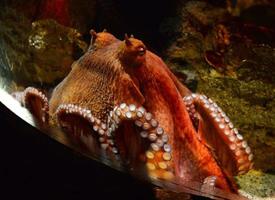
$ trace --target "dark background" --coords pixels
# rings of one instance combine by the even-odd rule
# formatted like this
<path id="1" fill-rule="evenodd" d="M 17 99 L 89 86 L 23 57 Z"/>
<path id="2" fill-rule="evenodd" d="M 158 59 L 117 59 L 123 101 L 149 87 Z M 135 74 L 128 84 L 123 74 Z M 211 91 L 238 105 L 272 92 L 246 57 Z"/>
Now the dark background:
<path id="1" fill-rule="evenodd" d="M 1 129 L 0 148 L 1 152 L 0 171 L 0 199 L 61 199 L 142 199 L 154 199 L 153 191 L 150 185 L 141 182 L 126 174 L 117 171 L 90 159 L 82 156 L 50 138 L 26 123 L 9 111 L 0 102 L 0 121 Z"/>
<path id="2" fill-rule="evenodd" d="M 38 200 L 51 199 L 99 199 L 103 200 L 107 199 L 132 200 L 156 200 L 155 187 L 147 182 L 144 182 L 125 173 L 118 171 L 82 155 L 70 149 L 34 128 L 18 117 L 9 110 L 0 102 L 0 132 L 1 136 L 0 141 L 0 199 L 6 200 L 9 199 L 34 199 Z M 175 194 L 169 197 L 166 193 L 161 200 L 172 200 Z M 209 199 L 203 197 L 191 196 L 192 200 Z M 186 194 L 180 196 L 176 195 L 177 200 L 182 198 L 186 199 Z"/>

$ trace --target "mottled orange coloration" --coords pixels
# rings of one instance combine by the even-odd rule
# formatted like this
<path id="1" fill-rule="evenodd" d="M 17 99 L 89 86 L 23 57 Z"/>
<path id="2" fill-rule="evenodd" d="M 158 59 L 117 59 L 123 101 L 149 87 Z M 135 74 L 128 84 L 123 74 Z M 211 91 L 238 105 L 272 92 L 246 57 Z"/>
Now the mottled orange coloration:
<path id="1" fill-rule="evenodd" d="M 146 49 L 142 41 L 126 35 L 125 40 L 121 41 L 105 31 L 101 33 L 91 32 L 92 37 L 89 50 L 77 61 L 73 64 L 71 72 L 54 90 L 49 104 L 50 115 L 53 119 L 58 118 L 60 126 L 69 126 L 70 132 L 81 132 L 86 134 L 98 132 L 97 138 L 101 143 L 102 147 L 120 155 L 123 160 L 133 168 L 147 165 L 147 172 L 150 177 L 177 181 L 181 183 L 198 182 L 203 184 L 215 176 L 214 185 L 227 191 L 238 192 L 233 177 L 238 173 L 247 171 L 252 166 L 251 161 L 253 156 L 242 137 L 232 126 L 230 121 L 217 105 L 201 95 L 192 94 L 184 85 L 179 82 L 160 57 Z M 198 124 L 193 125 L 193 117 L 192 110 L 196 110 Z M 37 93 L 37 98 L 42 95 Z"/>
<path id="2" fill-rule="evenodd" d="M 190 91 L 179 83 L 175 85 L 173 78 L 170 73 L 166 71 L 170 71 L 161 58 L 149 51 L 142 58 L 137 54 L 139 46 L 142 46 L 142 42 L 135 39 L 130 39 L 131 45 L 127 50 L 124 50 L 124 55 L 129 59 L 135 59 L 134 54 L 138 60 L 145 60 L 134 67 L 127 65 L 125 66 L 125 70 L 129 73 L 132 79 L 136 80 L 140 90 L 145 99 L 144 107 L 148 109 L 155 117 L 169 135 L 174 150 L 173 153 L 173 160 L 172 160 L 176 176 L 183 181 L 188 181 L 192 180 L 201 181 L 206 177 L 212 175 L 217 176 L 217 185 L 222 188 L 228 190 L 233 189 L 232 185 L 227 180 L 222 170 L 216 161 L 212 154 L 204 143 L 200 141 L 198 135 L 195 131 L 182 99 L 182 94 L 179 92 L 178 87 L 182 90 L 183 95 L 187 95 Z M 136 63 L 135 60 L 128 60 L 129 63 Z M 128 56 L 125 52 L 129 53 L 132 56 Z"/>
<path id="3" fill-rule="evenodd" d="M 90 45 L 89 49 L 93 49 L 94 50 L 98 49 L 103 48 L 115 42 L 119 41 L 119 40 L 105 30 L 102 31 L 104 32 L 97 33 L 92 29 L 91 31 L 90 29 L 91 39 Z"/>

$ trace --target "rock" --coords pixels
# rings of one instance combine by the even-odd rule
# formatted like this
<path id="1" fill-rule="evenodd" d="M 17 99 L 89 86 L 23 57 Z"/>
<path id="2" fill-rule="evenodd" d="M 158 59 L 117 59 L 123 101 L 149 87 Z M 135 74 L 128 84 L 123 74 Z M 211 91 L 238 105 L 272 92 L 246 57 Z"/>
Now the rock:
<path id="1" fill-rule="evenodd" d="M 47 84 L 55 84 L 65 76 L 70 71 L 72 62 L 78 58 L 82 54 L 83 54 L 87 47 L 86 43 L 81 40 L 81 34 L 74 29 L 62 26 L 53 20 L 46 20 L 36 21 L 32 23 L 23 16 L 11 9 L 7 9 L 0 13 L 0 45 L 0 54 L 2 69 L 1 73 L 20 84 L 20 85 Z"/>
<path id="2" fill-rule="evenodd" d="M 239 176 L 236 180 L 242 189 L 239 192 L 250 199 L 257 199 L 269 197 L 274 198 L 275 196 L 275 175 L 262 173 L 261 171 L 251 170 L 250 172 L 244 175 Z"/>
<path id="3" fill-rule="evenodd" d="M 57 21 L 59 23 L 65 26 L 71 27 L 76 29 L 82 33 L 87 33 L 90 29 L 92 24 L 94 23 L 96 14 L 96 0 L 39 0 L 41 1 L 40 5 L 38 9 L 39 12 L 37 16 L 36 15 L 36 20 L 41 19 L 53 19 Z"/>
<path id="4" fill-rule="evenodd" d="M 166 61 L 173 70 L 179 73 L 184 73 L 187 77 L 184 83 L 195 92 L 203 93 L 215 100 L 228 115 L 235 125 L 244 136 L 252 148 L 254 155 L 255 168 L 265 171 L 275 169 L 275 139 L 275 81 L 274 66 L 275 54 L 273 46 L 272 34 L 274 39 L 273 30 L 269 28 L 259 27 L 253 24 L 248 26 L 238 18 L 228 16 L 226 8 L 216 7 L 203 2 L 191 1 L 178 8 L 178 12 L 170 18 L 177 18 L 176 23 L 172 26 L 177 27 L 174 33 L 169 32 L 170 37 L 169 46 L 166 51 Z M 211 57 L 206 57 L 206 51 Z M 261 37 L 254 37 L 257 35 Z"/>
<path id="5" fill-rule="evenodd" d="M 89 32 L 92 24 L 94 24 L 96 15 L 96 6 L 97 0 L 4 0 L 2 3 L 4 7 L 8 7 L 15 10 L 31 21 L 31 22 L 39 20 L 52 19 L 62 25 L 69 27 L 75 28 L 83 34 Z"/>
<path id="6" fill-rule="evenodd" d="M 246 10 L 252 8 L 250 7 L 259 6 L 269 6 L 275 7 L 275 2 L 272 0 L 238 0 L 240 1 L 236 1 L 236 5 L 230 9 L 232 9 L 232 14 L 235 15 L 239 15 L 245 11 Z"/>

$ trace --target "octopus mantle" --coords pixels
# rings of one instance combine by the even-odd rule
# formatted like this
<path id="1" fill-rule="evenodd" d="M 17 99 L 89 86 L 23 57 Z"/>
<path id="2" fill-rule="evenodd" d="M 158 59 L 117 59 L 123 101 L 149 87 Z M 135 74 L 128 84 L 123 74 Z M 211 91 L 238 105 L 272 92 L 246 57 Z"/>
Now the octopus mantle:
<path id="1" fill-rule="evenodd" d="M 234 175 L 246 173 L 252 166 L 253 155 L 245 140 L 218 105 L 204 95 L 191 93 L 186 87 L 179 82 L 162 60 L 156 55 L 148 50 L 142 41 L 126 35 L 124 41 L 119 40 L 106 31 L 99 33 L 91 31 L 92 38 L 89 50 L 77 61 L 72 66 L 72 70 L 68 75 L 54 90 L 50 95 L 50 101 L 40 90 L 30 87 L 23 92 L 15 94 L 16 98 L 35 115 L 37 119 L 44 123 L 50 123 L 57 124 L 63 128 L 75 138 L 85 137 L 92 142 L 92 151 L 103 148 L 107 153 L 118 155 L 124 163 L 128 164 L 131 168 L 142 167 L 149 177 L 170 180 L 174 180 L 184 183 L 190 181 L 196 181 L 211 186 L 215 186 L 231 192 L 237 192 L 237 188 L 233 178 Z"/>

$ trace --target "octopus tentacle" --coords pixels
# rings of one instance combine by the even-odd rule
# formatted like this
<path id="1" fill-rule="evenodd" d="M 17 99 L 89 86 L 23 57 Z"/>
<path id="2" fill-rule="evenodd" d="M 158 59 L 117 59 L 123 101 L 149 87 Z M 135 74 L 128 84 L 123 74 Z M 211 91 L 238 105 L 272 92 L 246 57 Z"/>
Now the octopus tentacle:
<path id="1" fill-rule="evenodd" d="M 31 87 L 27 87 L 22 94 L 20 101 L 21 101 L 22 105 L 29 109 L 36 117 L 38 119 L 42 121 L 43 122 L 48 122 L 49 118 L 49 104 L 48 99 L 45 94 L 44 94 L 40 91 L 38 89 Z"/>
<path id="2" fill-rule="evenodd" d="M 230 120 L 218 105 L 209 98 L 204 95 L 197 94 L 193 94 L 188 96 L 184 97 L 184 101 L 189 112 L 190 116 L 194 123 L 194 124 L 199 126 L 198 128 L 199 136 L 212 148 L 219 149 L 219 151 L 212 151 L 218 159 L 220 163 L 223 167 L 228 175 L 233 175 L 246 173 L 253 165 L 252 160 L 254 155 L 251 153 L 251 149 L 246 142 L 243 137 L 233 125 Z"/>
<path id="3" fill-rule="evenodd" d="M 216 176 L 209 176 L 205 178 L 203 182 L 203 184 L 205 184 L 211 186 L 215 186 L 217 178 Z"/>
<path id="4" fill-rule="evenodd" d="M 100 142 L 100 146 L 104 149 L 107 149 L 109 145 L 108 144 L 107 139 L 108 141 L 107 134 L 108 131 L 106 123 L 100 122 L 102 121 L 93 116 L 91 111 L 89 109 L 83 108 L 80 106 L 72 104 L 61 104 L 57 109 L 55 113 L 58 122 L 61 127 L 64 127 L 76 129 L 77 130 L 71 130 L 71 132 L 77 135 L 80 135 L 77 133 L 83 134 L 87 134 L 84 129 L 83 124 L 83 122 L 81 122 L 72 127 L 72 123 L 70 119 L 70 117 L 74 117 L 86 121 L 94 132 L 98 133 L 98 141 Z"/>
<path id="5" fill-rule="evenodd" d="M 146 161 L 146 165 L 149 172 L 149 176 L 152 178 L 160 177 L 166 179 L 172 179 L 173 175 L 170 162 L 172 158 L 171 153 L 172 149 L 169 143 L 169 139 L 167 133 L 164 132 L 163 128 L 159 126 L 159 124 L 153 117 L 151 113 L 146 111 L 146 109 L 142 107 L 138 107 L 133 104 L 127 105 L 125 102 L 114 108 L 110 115 L 111 117 L 111 122 L 113 121 L 116 127 L 123 121 L 127 120 L 128 121 L 134 121 L 134 124 L 141 129 L 142 129 L 140 133 L 140 137 L 146 139 L 150 141 L 150 145 L 145 154 L 147 159 Z"/>
<path id="6" fill-rule="evenodd" d="M 193 95 L 186 96 L 183 98 L 186 108 L 191 119 L 195 128 L 197 129 L 199 124 L 199 115 L 196 110 L 195 107 L 193 100 L 193 99 L 197 97 L 197 94 L 191 94 Z"/>
<path id="7" fill-rule="evenodd" d="M 209 176 L 205 178 L 204 179 L 201 186 L 201 190 L 204 191 L 213 191 L 217 185 L 218 179 L 216 176 Z"/>

